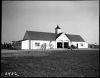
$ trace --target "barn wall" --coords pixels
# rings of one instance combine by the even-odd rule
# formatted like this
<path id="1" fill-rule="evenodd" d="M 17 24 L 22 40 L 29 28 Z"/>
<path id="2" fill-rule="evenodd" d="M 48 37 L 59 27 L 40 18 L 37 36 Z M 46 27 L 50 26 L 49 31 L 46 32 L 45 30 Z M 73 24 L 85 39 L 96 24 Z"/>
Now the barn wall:
<path id="1" fill-rule="evenodd" d="M 71 44 L 69 39 L 63 32 L 56 40 L 56 44 L 55 48 L 57 48 L 57 42 L 63 42 L 61 43 L 68 42 L 70 47 Z M 64 48 L 64 43 L 63 46 Z"/>
<path id="2" fill-rule="evenodd" d="M 73 43 L 69 42 L 69 46 L 73 45 L 71 44 Z"/>
<path id="3" fill-rule="evenodd" d="M 58 41 L 60 40 L 65 41 L 70 41 L 68 37 L 63 33 L 55 40 Z"/>
<path id="4" fill-rule="evenodd" d="M 42 46 L 45 42 L 46 44 L 46 49 L 50 49 L 50 44 L 54 45 L 53 46 L 54 49 L 55 47 L 55 41 L 49 41 L 37 40 L 31 40 L 31 49 L 42 49 L 43 47 Z M 38 43 L 39 43 L 39 46 L 35 45 Z"/>
<path id="5" fill-rule="evenodd" d="M 53 46 L 53 48 L 56 48 L 56 41 L 51 41 L 51 43 Z"/>
<path id="6" fill-rule="evenodd" d="M 85 48 L 88 48 L 88 44 L 89 43 L 85 42 Z"/>
<path id="7" fill-rule="evenodd" d="M 21 49 L 21 41 L 19 41 L 15 43 L 15 48 L 17 49 Z"/>
<path id="8" fill-rule="evenodd" d="M 22 49 L 29 49 L 29 40 L 24 40 L 26 41 L 22 41 Z"/>
<path id="9" fill-rule="evenodd" d="M 77 42 L 72 42 L 73 45 L 77 47 L 77 43 L 78 44 L 78 48 L 85 48 L 85 42 Z M 82 46 L 81 47 L 81 43 L 84 45 Z"/>

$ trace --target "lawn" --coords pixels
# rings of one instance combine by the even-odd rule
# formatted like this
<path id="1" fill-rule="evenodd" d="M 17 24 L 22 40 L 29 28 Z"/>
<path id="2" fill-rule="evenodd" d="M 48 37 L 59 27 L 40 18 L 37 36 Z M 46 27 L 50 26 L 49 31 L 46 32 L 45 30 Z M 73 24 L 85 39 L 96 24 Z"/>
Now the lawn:
<path id="1" fill-rule="evenodd" d="M 14 77 L 18 76 L 21 77 L 99 77 L 99 50 L 63 50 L 65 51 L 61 50 L 63 51 L 44 51 L 43 53 L 43 51 L 27 52 L 23 52 L 19 54 L 21 56 L 18 56 L 18 53 L 12 54 L 14 53 L 6 53 L 4 54 L 10 56 L 11 54 L 11 57 L 2 57 L 1 60 L 1 76 L 4 77 L 4 76 L 9 77 L 7 76 Z"/>

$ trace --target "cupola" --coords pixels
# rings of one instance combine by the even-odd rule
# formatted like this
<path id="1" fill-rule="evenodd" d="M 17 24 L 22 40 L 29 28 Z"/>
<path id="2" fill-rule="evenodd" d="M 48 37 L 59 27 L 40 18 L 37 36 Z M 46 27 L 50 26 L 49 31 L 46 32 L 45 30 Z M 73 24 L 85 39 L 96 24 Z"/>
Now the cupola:
<path id="1" fill-rule="evenodd" d="M 61 29 L 58 24 L 57 27 L 55 29 L 55 33 L 59 34 L 60 32 L 61 34 Z"/>

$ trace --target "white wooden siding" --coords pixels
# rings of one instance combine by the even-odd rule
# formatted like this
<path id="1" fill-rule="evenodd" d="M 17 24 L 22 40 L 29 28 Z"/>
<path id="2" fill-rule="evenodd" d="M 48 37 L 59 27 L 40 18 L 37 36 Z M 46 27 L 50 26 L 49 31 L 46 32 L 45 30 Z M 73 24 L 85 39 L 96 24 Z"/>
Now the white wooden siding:
<path id="1" fill-rule="evenodd" d="M 26 41 L 22 41 L 22 49 L 29 49 L 29 40 L 24 40 Z"/>
<path id="2" fill-rule="evenodd" d="M 63 33 L 56 39 L 56 41 L 60 40 L 65 41 L 70 41 L 68 37 Z"/>
<path id="3" fill-rule="evenodd" d="M 49 41 L 37 40 L 31 40 L 31 49 L 41 49 L 41 45 L 44 45 L 42 44 L 46 43 L 46 49 L 49 49 L 51 47 L 48 45 L 52 44 L 54 49 L 55 47 L 55 41 Z M 35 43 L 39 43 L 40 45 L 38 46 L 35 45 Z"/>
<path id="4" fill-rule="evenodd" d="M 56 40 L 56 49 L 57 47 L 57 42 L 63 42 L 61 43 L 68 42 L 70 47 L 71 44 L 69 39 L 63 32 Z M 63 46 L 64 48 L 64 43 Z"/>
<path id="5" fill-rule="evenodd" d="M 76 42 L 72 42 L 73 45 L 77 46 L 78 43 L 78 48 L 88 48 L 88 43 L 86 42 Z M 82 46 L 81 47 L 81 43 L 84 45 Z"/>
<path id="6" fill-rule="evenodd" d="M 88 44 L 89 43 L 85 42 L 85 48 L 88 48 Z"/>
<path id="7" fill-rule="evenodd" d="M 57 34 L 61 33 L 61 29 L 57 29 L 55 30 Z"/>
<path id="8" fill-rule="evenodd" d="M 72 42 L 73 45 L 77 47 L 77 43 L 78 44 L 78 48 L 85 48 L 85 42 Z M 83 44 L 83 46 L 80 45 Z"/>

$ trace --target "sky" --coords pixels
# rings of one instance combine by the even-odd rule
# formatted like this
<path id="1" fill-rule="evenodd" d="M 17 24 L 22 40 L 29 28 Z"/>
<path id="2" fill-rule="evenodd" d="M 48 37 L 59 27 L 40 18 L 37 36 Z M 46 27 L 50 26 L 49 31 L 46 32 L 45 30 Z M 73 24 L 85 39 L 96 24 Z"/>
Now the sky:
<path id="1" fill-rule="evenodd" d="M 67 34 L 74 34 L 79 35 L 87 42 L 91 44 L 97 43 L 98 45 L 99 43 L 99 1 L 2 1 L 2 31 L 1 35 L 2 37 L 1 41 L 2 43 L 6 42 L 8 43 L 12 43 L 12 41 L 15 41 L 22 40 L 24 36 L 26 31 L 35 31 L 48 32 L 55 33 L 55 29 L 57 25 L 58 24 L 62 31 L 63 32 L 64 32 Z"/>

